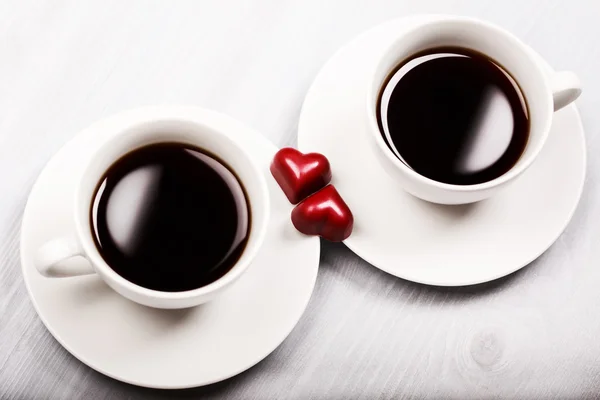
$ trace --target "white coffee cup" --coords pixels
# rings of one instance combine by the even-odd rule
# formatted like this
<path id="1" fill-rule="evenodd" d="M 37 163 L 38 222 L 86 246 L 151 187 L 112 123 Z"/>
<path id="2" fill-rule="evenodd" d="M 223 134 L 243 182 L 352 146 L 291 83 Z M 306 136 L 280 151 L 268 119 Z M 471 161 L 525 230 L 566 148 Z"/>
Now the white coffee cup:
<path id="1" fill-rule="evenodd" d="M 581 93 L 579 78 L 572 72 L 558 72 L 549 74 L 540 63 L 535 53 L 515 36 L 500 28 L 484 21 L 464 17 L 446 16 L 417 26 L 408 30 L 399 37 L 385 50 L 372 73 L 366 99 L 368 132 L 383 167 L 409 193 L 424 200 L 442 204 L 463 204 L 477 202 L 493 195 L 520 176 L 536 159 L 548 138 L 554 112 L 573 102 Z M 402 162 L 387 145 L 378 126 L 377 115 L 378 97 L 389 74 L 402 62 L 418 52 L 432 48 L 453 46 L 471 49 L 486 55 L 504 68 L 518 84 L 527 103 L 530 123 L 529 139 L 526 148 L 518 161 L 508 172 L 497 178 L 483 183 L 471 185 L 456 185 L 439 182 L 421 175 Z"/>
<path id="2" fill-rule="evenodd" d="M 63 277 L 97 273 L 110 287 L 123 296 L 140 304 L 157 308 L 171 309 L 192 307 L 208 301 L 224 291 L 242 275 L 257 254 L 265 238 L 270 214 L 269 193 L 264 175 L 248 153 L 226 132 L 194 120 L 187 120 L 175 115 L 171 117 L 154 117 L 150 115 L 142 122 L 137 123 L 113 135 L 94 152 L 84 170 L 77 186 L 74 213 L 75 231 L 65 237 L 56 238 L 42 245 L 35 257 L 36 268 L 43 275 L 51 277 Z M 205 286 L 182 292 L 163 292 L 141 287 L 121 277 L 106 263 L 95 244 L 90 221 L 90 213 L 96 189 L 108 168 L 119 158 L 137 148 L 160 142 L 181 143 L 198 147 L 218 156 L 233 169 L 245 189 L 250 206 L 251 222 L 250 234 L 245 249 L 236 264 L 221 278 Z M 81 262 L 74 265 L 64 261 L 82 255 L 90 264 L 83 267 Z"/>

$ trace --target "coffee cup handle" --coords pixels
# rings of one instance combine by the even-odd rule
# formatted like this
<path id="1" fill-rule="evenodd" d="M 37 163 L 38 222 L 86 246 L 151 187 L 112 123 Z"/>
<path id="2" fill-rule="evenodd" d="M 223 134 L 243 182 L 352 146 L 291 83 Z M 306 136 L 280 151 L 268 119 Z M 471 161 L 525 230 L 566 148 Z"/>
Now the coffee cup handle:
<path id="1" fill-rule="evenodd" d="M 551 78 L 551 86 L 554 104 L 554 111 L 557 111 L 568 105 L 577 99 L 581 93 L 581 84 L 579 78 L 575 73 L 567 71 L 556 72 Z"/>
<path id="2" fill-rule="evenodd" d="M 35 267 L 43 276 L 50 277 L 69 277 L 93 274 L 95 272 L 90 263 L 88 262 L 65 265 L 60 265 L 62 262 L 75 257 L 85 257 L 83 250 L 77 238 L 71 237 L 62 237 L 48 241 L 40 247 L 35 256 L 34 261 Z"/>

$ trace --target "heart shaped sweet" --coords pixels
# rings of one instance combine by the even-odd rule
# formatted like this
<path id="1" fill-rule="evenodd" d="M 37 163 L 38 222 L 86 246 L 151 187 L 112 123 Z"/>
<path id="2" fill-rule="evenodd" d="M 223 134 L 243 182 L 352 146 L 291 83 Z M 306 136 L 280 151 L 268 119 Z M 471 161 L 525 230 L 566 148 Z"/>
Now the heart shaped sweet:
<path id="1" fill-rule="evenodd" d="M 292 148 L 283 148 L 276 153 L 270 167 L 270 171 L 288 199 L 292 204 L 296 204 L 318 190 L 326 186 L 331 180 L 332 175 L 329 161 L 322 154 L 314 153 L 304 154 L 297 150 Z"/>
<path id="2" fill-rule="evenodd" d="M 333 185 L 329 185 L 311 195 L 294 208 L 291 216 L 292 222 L 298 231 L 308 235 L 318 235 L 329 241 L 338 242 L 345 240 L 350 236 L 353 228 L 353 216 L 351 211 L 338 192 Z"/>

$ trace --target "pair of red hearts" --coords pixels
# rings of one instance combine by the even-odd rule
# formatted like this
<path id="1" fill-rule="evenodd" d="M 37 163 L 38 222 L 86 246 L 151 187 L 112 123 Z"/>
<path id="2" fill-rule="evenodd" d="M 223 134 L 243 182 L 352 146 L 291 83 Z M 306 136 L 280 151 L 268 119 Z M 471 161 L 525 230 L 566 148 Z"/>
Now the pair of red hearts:
<path id="1" fill-rule="evenodd" d="M 350 236 L 353 226 L 353 216 L 349 208 L 333 185 L 329 184 L 332 177 L 330 164 L 326 157 L 317 153 L 304 154 L 294 148 L 284 148 L 276 153 L 270 168 L 273 176 L 290 202 L 298 205 L 293 209 L 291 218 L 295 228 L 306 235 L 317 235 L 331 241 L 342 241 Z"/>

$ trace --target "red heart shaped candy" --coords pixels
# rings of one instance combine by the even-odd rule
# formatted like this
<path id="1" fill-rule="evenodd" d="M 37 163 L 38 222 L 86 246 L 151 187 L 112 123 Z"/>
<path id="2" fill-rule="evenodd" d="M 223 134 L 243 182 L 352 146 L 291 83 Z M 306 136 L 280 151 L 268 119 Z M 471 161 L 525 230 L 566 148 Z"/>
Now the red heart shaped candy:
<path id="1" fill-rule="evenodd" d="M 353 215 L 349 208 L 333 185 L 329 185 L 308 197 L 293 209 L 291 218 L 294 225 L 298 231 L 308 235 L 318 235 L 330 241 L 337 242 L 347 239 L 351 234 L 353 227 Z"/>
<path id="2" fill-rule="evenodd" d="M 331 180 L 332 175 L 329 162 L 326 157 L 321 154 L 315 153 L 304 154 L 297 150 L 292 148 L 283 148 L 276 153 L 270 167 L 270 171 L 290 202 L 296 204 L 318 190 L 326 186 Z"/>

